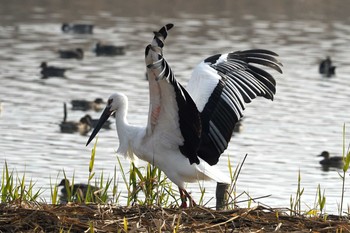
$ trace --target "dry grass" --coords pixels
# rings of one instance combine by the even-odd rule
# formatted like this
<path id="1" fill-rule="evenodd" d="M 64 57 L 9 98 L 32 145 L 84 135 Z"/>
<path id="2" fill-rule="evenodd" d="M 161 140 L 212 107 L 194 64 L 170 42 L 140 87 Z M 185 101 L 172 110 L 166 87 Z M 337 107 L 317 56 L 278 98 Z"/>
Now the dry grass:
<path id="1" fill-rule="evenodd" d="M 119 232 L 274 232 L 350 232 L 350 222 L 348 218 L 341 219 L 337 216 L 328 216 L 327 219 L 301 216 L 289 216 L 286 209 L 274 209 L 262 206 L 258 206 L 254 208 L 239 208 L 232 210 L 222 211 L 218 211 L 200 207 L 184 209 L 178 208 L 162 208 L 154 206 L 149 207 L 145 206 L 124 207 L 109 205 L 99 205 L 95 204 L 87 205 L 82 204 L 54 205 L 38 203 L 24 203 L 20 204 L 0 204 L 0 232 Z"/>

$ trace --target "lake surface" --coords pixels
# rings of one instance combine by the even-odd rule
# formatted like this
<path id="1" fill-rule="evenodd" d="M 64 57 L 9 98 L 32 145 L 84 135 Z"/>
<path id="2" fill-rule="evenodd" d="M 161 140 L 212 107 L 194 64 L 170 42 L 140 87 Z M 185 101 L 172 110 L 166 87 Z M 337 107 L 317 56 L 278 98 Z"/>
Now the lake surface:
<path id="1" fill-rule="evenodd" d="M 290 195 L 295 196 L 299 169 L 301 174 L 301 185 L 305 190 L 302 197 L 303 209 L 314 206 L 318 183 L 326 196 L 326 212 L 337 213 L 341 192 L 341 181 L 337 170 L 323 171 L 319 164 L 319 155 L 324 149 L 335 155 L 342 155 L 342 129 L 344 122 L 349 132 L 350 98 L 350 26 L 349 5 L 347 1 L 310 1 L 223 1 L 219 4 L 213 1 L 177 1 L 169 4 L 165 1 L 98 1 L 50 1 L 30 0 L 25 2 L 0 0 L 0 99 L 3 109 L 0 116 L 0 159 L 2 167 L 6 163 L 20 176 L 25 172 L 27 178 L 36 181 L 36 188 L 43 187 L 43 197 L 50 203 L 50 177 L 54 183 L 63 177 L 63 169 L 69 178 L 75 175 L 75 183 L 87 181 L 91 146 L 85 147 L 87 136 L 60 133 L 59 124 L 63 118 L 63 101 L 68 103 L 68 120 L 79 120 L 86 112 L 69 110 L 71 99 L 83 99 L 92 100 L 99 96 L 105 99 L 114 91 L 123 92 L 129 97 L 129 122 L 138 125 L 146 125 L 148 109 L 148 84 L 145 80 L 144 49 L 153 37 L 151 33 L 170 21 L 175 24 L 166 42 L 164 54 L 180 82 L 186 85 L 193 67 L 206 57 L 218 53 L 255 48 L 269 49 L 278 53 L 283 64 L 283 75 L 273 72 L 277 81 L 277 93 L 273 102 L 263 99 L 257 99 L 247 106 L 243 123 L 243 131 L 234 135 L 218 166 L 228 172 L 227 159 L 229 155 L 234 168 L 248 154 L 237 183 L 237 194 L 245 191 L 253 197 L 272 195 L 259 201 L 273 207 L 289 207 Z M 95 174 L 112 177 L 117 161 L 115 151 L 119 147 L 114 124 L 112 130 L 102 130 L 99 135 L 95 165 Z M 96 57 L 92 50 L 98 40 L 128 47 L 126 55 L 114 57 Z M 60 30 L 62 22 L 94 23 L 95 27 L 93 35 L 81 35 L 63 34 Z M 43 60 L 52 65 L 70 68 L 65 79 L 56 78 L 41 80 L 39 65 Z M 337 68 L 335 77 L 328 79 L 321 77 L 318 71 L 318 63 L 327 55 L 331 56 Z M 86 53 L 83 61 L 58 59 L 57 49 L 82 47 Z M 204 182 L 207 200 L 215 196 L 215 182 Z M 199 194 L 198 184 L 192 184 L 187 187 L 196 198 Z M 349 181 L 346 182 L 345 205 L 349 204 Z M 98 118 L 100 113 L 89 111 L 93 118 Z M 129 162 L 122 158 L 125 169 L 129 167 Z"/>

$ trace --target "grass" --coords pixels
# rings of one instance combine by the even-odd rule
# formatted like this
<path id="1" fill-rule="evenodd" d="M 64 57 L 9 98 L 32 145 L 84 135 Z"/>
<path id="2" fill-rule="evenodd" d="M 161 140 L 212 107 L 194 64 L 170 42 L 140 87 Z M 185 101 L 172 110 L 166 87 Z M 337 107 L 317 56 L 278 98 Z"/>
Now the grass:
<path id="1" fill-rule="evenodd" d="M 260 223 L 267 221 L 275 226 L 269 230 L 283 229 L 286 220 L 286 213 L 289 212 L 289 216 L 301 221 L 302 217 L 321 218 L 323 223 L 326 223 L 328 227 L 335 222 L 334 218 L 326 214 L 326 193 L 318 183 L 314 206 L 307 211 L 302 210 L 302 200 L 304 192 L 302 185 L 302 176 L 299 170 L 297 180 L 297 188 L 295 194 L 290 196 L 290 209 L 275 209 L 263 207 L 259 203 L 258 207 L 252 205 L 257 199 L 266 197 L 253 198 L 246 192 L 237 194 L 237 181 L 247 156 L 234 168 L 229 157 L 228 160 L 228 167 L 231 183 L 228 187 L 225 212 L 217 212 L 201 206 L 207 206 L 205 200 L 206 191 L 201 182 L 198 183 L 200 194 L 199 202 L 200 206 L 187 212 L 178 208 L 181 202 L 177 189 L 157 167 L 147 164 L 142 167 L 137 167 L 132 162 L 129 168 L 125 169 L 118 158 L 118 166 L 115 166 L 113 177 L 105 178 L 103 172 L 97 176 L 94 170 L 94 164 L 97 151 L 97 139 L 92 150 L 89 165 L 87 171 L 87 179 L 88 189 L 84 195 L 73 190 L 75 179 L 74 172 L 69 178 L 63 170 L 63 176 L 71 181 L 70 185 L 66 184 L 68 202 L 79 204 L 84 203 L 89 209 L 80 208 L 80 205 L 75 206 L 67 205 L 67 209 L 63 210 L 64 206 L 60 205 L 60 191 L 57 186 L 60 174 L 50 180 L 51 204 L 42 204 L 33 208 L 35 209 L 50 210 L 48 216 L 56 215 L 62 221 L 69 221 L 66 223 L 60 222 L 59 232 L 67 232 L 84 229 L 85 232 L 95 232 L 103 221 L 95 216 L 100 216 L 105 222 L 106 226 L 115 226 L 118 232 L 132 232 L 135 226 L 143 226 L 145 230 L 150 229 L 160 232 L 166 229 L 173 232 L 180 232 L 184 229 L 190 229 L 190 225 L 185 227 L 185 222 L 196 222 L 201 230 L 215 229 L 219 231 L 226 229 L 231 229 L 229 223 L 244 218 L 243 222 L 249 222 L 251 227 L 263 216 L 267 216 L 267 212 L 271 214 L 268 220 L 264 219 Z M 35 183 L 31 180 L 27 181 L 26 175 L 19 176 L 15 171 L 9 169 L 6 161 L 2 171 L 1 186 L 1 204 L 17 203 L 24 207 L 30 203 L 39 203 L 42 190 L 35 191 Z M 345 179 L 349 168 L 350 158 L 350 153 L 345 147 L 345 126 L 343 132 L 343 153 L 344 167 L 339 175 L 342 180 L 341 199 L 338 220 L 342 219 L 344 212 Z M 121 189 L 127 190 L 127 196 L 126 205 L 120 209 L 115 209 L 121 202 Z M 75 216 L 81 214 L 81 221 L 80 225 L 70 221 L 69 212 Z M 346 232 L 339 221 L 337 227 L 332 227 L 330 232 Z M 143 219 L 144 212 L 151 214 L 155 218 Z M 91 203 L 108 204 L 103 207 L 92 207 Z M 245 202 L 248 208 L 238 208 L 238 204 Z M 40 220 L 39 211 L 30 214 Z M 208 224 L 210 217 L 216 217 L 215 221 Z M 121 181 L 117 176 L 117 170 L 121 171 Z M 119 213 L 122 217 L 119 221 L 115 215 Z M 27 220 L 28 213 L 23 213 L 23 218 Z M 349 219 L 349 206 L 346 215 Z M 94 214 L 90 213 L 89 208 L 94 210 Z M 289 224 L 296 221 L 292 219 Z M 84 222 L 88 215 L 88 221 Z M 0 216 L 0 226 L 2 220 Z M 229 214 L 224 216 L 223 213 Z"/>
<path id="2" fill-rule="evenodd" d="M 23 203 L 21 202 L 31 201 L 35 201 L 39 198 L 41 193 L 41 189 L 39 187 L 39 191 L 34 192 L 35 181 L 34 183 L 31 179 L 28 186 L 25 185 L 26 177 L 24 172 L 23 177 L 19 177 L 18 174 L 15 177 L 13 169 L 10 173 L 8 166 L 6 161 L 5 163 L 2 174 L 1 185 L 1 203 L 14 202 Z"/>
<path id="3" fill-rule="evenodd" d="M 91 153 L 87 179 L 88 189 L 84 196 L 79 195 L 73 192 L 73 188 L 75 177 L 73 173 L 70 179 L 70 185 L 66 184 L 68 202 L 85 203 L 110 203 L 119 205 L 121 192 L 120 187 L 127 190 L 127 197 L 126 206 L 140 205 L 170 207 L 179 207 L 181 202 L 177 189 L 173 189 L 173 183 L 156 167 L 148 164 L 144 167 L 137 167 L 132 163 L 127 171 L 123 166 L 118 158 L 119 168 L 115 167 L 113 177 L 105 179 L 103 172 L 97 177 L 94 171 L 94 162 L 96 154 L 97 140 Z M 34 191 L 35 182 L 30 180 L 28 185 L 26 185 L 26 174 L 20 177 L 13 171 L 10 170 L 6 161 L 2 171 L 1 188 L 1 203 L 7 203 L 31 201 L 40 201 L 40 195 L 43 190 Z M 249 209 L 256 199 L 265 197 L 253 198 L 246 192 L 237 195 L 237 181 L 241 170 L 247 155 L 246 155 L 241 163 L 240 162 L 234 170 L 229 157 L 228 160 L 228 168 L 231 179 L 231 183 L 227 191 L 226 209 L 233 209 L 238 207 L 238 203 L 246 202 Z M 299 215 L 303 214 L 301 205 L 304 188 L 301 187 L 301 174 L 299 170 L 298 177 L 298 184 L 295 196 L 291 195 L 290 200 L 290 215 Z M 322 193 L 320 185 L 318 185 L 315 197 L 316 203 L 313 208 L 305 213 L 314 215 L 318 213 L 323 216 L 326 205 L 325 189 Z M 343 173 L 339 175 L 343 181 L 342 194 L 339 215 L 343 214 L 343 199 L 345 191 L 344 183 L 350 160 L 350 153 L 348 152 L 344 158 L 344 164 Z M 60 203 L 59 189 L 57 186 L 59 179 L 59 173 L 54 182 L 50 179 L 51 203 L 55 205 Z M 204 187 L 199 182 L 200 196 L 198 204 L 205 206 L 208 204 L 204 202 L 206 191 Z M 121 170 L 122 183 L 119 182 L 117 176 L 117 169 Z M 242 199 L 245 194 L 246 198 L 242 201 L 238 201 L 238 198 Z M 67 174 L 63 171 L 64 178 L 68 179 Z M 98 192 L 92 188 L 94 186 L 98 188 Z"/>
<path id="4" fill-rule="evenodd" d="M 300 171 L 299 169 L 298 176 L 297 188 L 296 192 L 295 197 L 294 199 L 292 195 L 291 194 L 290 201 L 290 214 L 293 215 L 300 215 L 301 213 L 301 202 L 302 204 L 301 198 L 304 192 L 304 188 L 301 188 L 301 176 Z"/>
<path id="5" fill-rule="evenodd" d="M 343 156 L 343 173 L 338 175 L 340 176 L 342 180 L 341 199 L 339 215 L 341 216 L 343 212 L 344 195 L 345 191 L 345 186 L 346 174 L 349 168 L 350 162 L 350 152 L 349 148 L 350 144 L 348 145 L 347 152 L 346 151 L 345 146 L 346 148 L 346 143 L 345 139 L 346 137 L 345 128 L 345 123 L 343 126 L 343 148 L 342 152 Z"/>

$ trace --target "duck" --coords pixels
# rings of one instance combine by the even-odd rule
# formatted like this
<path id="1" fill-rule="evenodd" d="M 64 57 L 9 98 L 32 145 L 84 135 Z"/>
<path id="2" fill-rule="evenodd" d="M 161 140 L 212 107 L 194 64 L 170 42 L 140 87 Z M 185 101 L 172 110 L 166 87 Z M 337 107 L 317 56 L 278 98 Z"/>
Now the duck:
<path id="1" fill-rule="evenodd" d="M 42 79 L 46 79 L 50 77 L 65 77 L 65 75 L 64 75 L 67 69 L 66 68 L 62 68 L 53 66 L 49 66 L 48 67 L 47 62 L 42 62 L 40 66 L 41 67 L 41 71 Z"/>
<path id="2" fill-rule="evenodd" d="M 77 48 L 73 50 L 60 50 L 58 51 L 60 58 L 67 59 L 75 59 L 82 60 L 84 55 L 83 49 L 79 48 Z"/>
<path id="3" fill-rule="evenodd" d="M 331 77 L 331 76 L 335 75 L 335 70 L 336 66 L 333 66 L 332 63 L 331 59 L 328 55 L 326 58 L 327 59 L 322 60 L 319 66 L 319 73 L 326 77 Z"/>
<path id="4" fill-rule="evenodd" d="M 60 180 L 62 181 L 57 185 L 58 187 L 62 186 L 60 198 L 60 202 L 61 204 L 65 204 L 67 203 L 69 198 L 69 194 L 67 193 L 71 192 L 72 201 L 77 202 L 79 201 L 84 202 L 87 195 L 88 190 L 89 186 L 90 186 L 91 194 L 93 194 L 90 200 L 94 202 L 98 201 L 98 197 L 100 196 L 100 189 L 94 186 L 86 184 L 82 183 L 71 185 L 69 180 L 65 178 L 65 179 Z"/>
<path id="5" fill-rule="evenodd" d="M 96 54 L 96 56 L 109 56 L 124 55 L 125 53 L 125 47 L 123 46 L 119 46 L 103 44 L 101 42 L 97 42 L 95 47 L 94 51 Z"/>
<path id="6" fill-rule="evenodd" d="M 67 110 L 66 103 L 64 103 L 64 116 L 63 121 L 59 124 L 61 132 L 64 133 L 73 133 L 78 132 L 82 135 L 87 135 L 88 133 L 92 128 L 90 119 L 85 116 L 81 118 L 78 122 L 72 121 L 67 121 Z"/>
<path id="7" fill-rule="evenodd" d="M 79 110 L 84 111 L 93 110 L 97 112 L 102 110 L 104 107 L 105 102 L 104 102 L 102 98 L 97 98 L 93 101 L 83 100 L 71 100 L 72 110 Z"/>
<path id="8" fill-rule="evenodd" d="M 336 156 L 330 157 L 330 153 L 328 151 L 324 151 L 319 155 L 317 156 L 325 158 L 319 162 L 323 167 L 329 167 L 342 168 L 343 166 L 343 158 L 339 156 Z"/>
<path id="9" fill-rule="evenodd" d="M 85 121 L 89 122 L 89 123 L 91 127 L 92 128 L 96 128 L 96 127 L 98 123 L 99 119 L 94 119 L 88 114 L 87 114 L 83 117 Z M 112 124 L 108 119 L 101 127 L 101 128 L 106 129 L 111 129 L 111 124 Z"/>
<path id="10" fill-rule="evenodd" d="M 68 33 L 85 34 L 92 34 L 93 32 L 94 25 L 90 24 L 73 24 L 63 23 L 61 28 L 64 33 Z"/>

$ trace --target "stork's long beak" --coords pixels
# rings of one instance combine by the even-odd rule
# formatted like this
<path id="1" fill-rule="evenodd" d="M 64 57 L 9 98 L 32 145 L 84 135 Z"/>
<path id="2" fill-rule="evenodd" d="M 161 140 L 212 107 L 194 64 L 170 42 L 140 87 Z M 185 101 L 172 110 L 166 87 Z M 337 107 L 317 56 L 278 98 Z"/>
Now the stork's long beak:
<path id="1" fill-rule="evenodd" d="M 86 146 L 92 141 L 99 131 L 105 122 L 107 121 L 111 114 L 112 113 L 109 106 L 107 106 L 104 110 L 97 124 L 89 138 L 87 142 Z"/>

